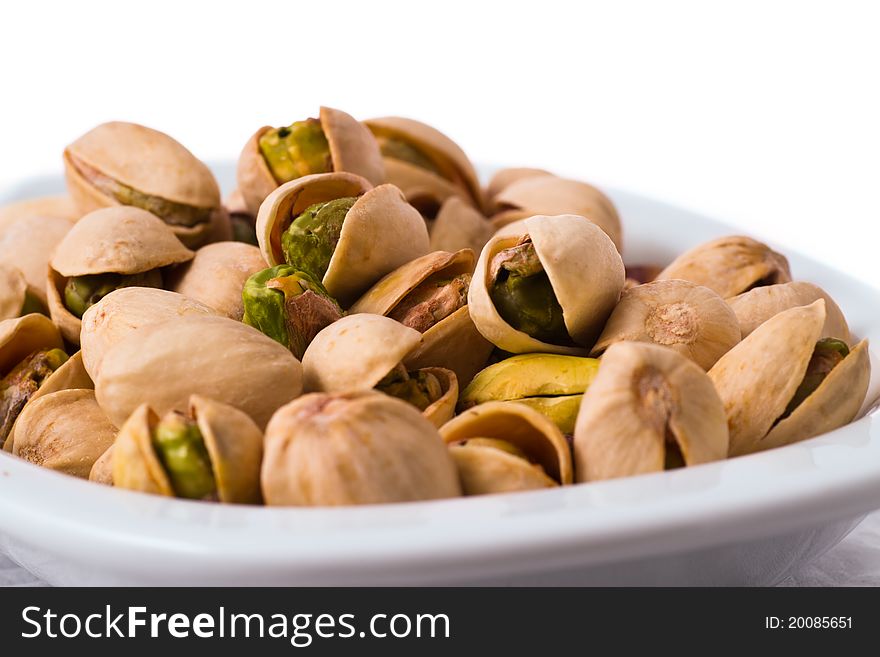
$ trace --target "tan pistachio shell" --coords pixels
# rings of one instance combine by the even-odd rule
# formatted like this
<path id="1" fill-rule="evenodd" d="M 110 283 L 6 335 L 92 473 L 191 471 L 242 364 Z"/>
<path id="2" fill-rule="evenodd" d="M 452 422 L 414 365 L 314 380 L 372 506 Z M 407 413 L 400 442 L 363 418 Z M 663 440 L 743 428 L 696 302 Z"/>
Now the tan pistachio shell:
<path id="1" fill-rule="evenodd" d="M 40 216 L 25 216 L 5 226 L 0 226 L 0 262 L 20 270 L 27 283 L 28 291 L 45 305 L 47 304 L 47 273 L 49 260 L 57 246 L 74 224 L 72 220 L 60 217 Z"/>
<path id="2" fill-rule="evenodd" d="M 590 355 L 599 356 L 612 344 L 622 341 L 650 342 L 668 347 L 691 359 L 706 371 L 722 356 L 741 340 L 740 326 L 735 314 L 723 299 L 710 289 L 684 280 L 673 279 L 642 284 L 625 290 Z"/>
<path id="3" fill-rule="evenodd" d="M 16 267 L 0 262 L 0 321 L 20 316 L 26 299 L 27 283 L 21 271 Z"/>
<path id="4" fill-rule="evenodd" d="M 459 394 L 459 385 L 455 373 L 448 369 L 437 367 L 420 368 L 425 373 L 433 375 L 440 384 L 442 395 L 439 399 L 427 407 L 423 412 L 424 417 L 430 421 L 438 429 L 454 416 Z"/>
<path id="5" fill-rule="evenodd" d="M 457 197 L 452 197 L 444 201 L 430 228 L 430 249 L 436 251 L 455 251 L 466 248 L 472 249 L 475 253 L 479 253 L 494 233 L 494 226 L 480 212 Z"/>
<path id="6" fill-rule="evenodd" d="M 174 493 L 171 483 L 152 445 L 152 433 L 159 421 L 159 416 L 146 403 L 138 406 L 121 427 L 113 446 L 111 477 L 115 487 L 169 497 L 173 497 Z"/>
<path id="7" fill-rule="evenodd" d="M 0 234 L 8 226 L 23 218 L 46 217 L 66 220 L 70 223 L 76 222 L 81 215 L 72 199 L 68 196 L 47 196 L 16 201 L 0 207 Z"/>
<path id="8" fill-rule="evenodd" d="M 605 233 L 593 224 L 576 215 L 534 216 L 507 227 L 490 240 L 480 255 L 469 291 L 470 314 L 476 327 L 485 338 L 502 349 L 514 353 L 546 352 L 581 356 L 594 344 L 619 298 L 624 285 L 624 266 L 618 251 Z M 529 234 L 561 307 L 568 332 L 578 347 L 552 345 L 538 340 L 510 326 L 497 312 L 490 296 L 489 266 L 495 255 L 503 249 L 513 247 L 524 234 Z"/>
<path id="9" fill-rule="evenodd" d="M 135 329 L 119 340 L 104 355 L 95 383 L 97 400 L 115 426 L 120 426 L 141 403 L 148 403 L 157 413 L 185 409 L 191 395 L 198 394 L 235 407 L 249 415 L 262 428 L 275 410 L 300 394 L 302 387 L 302 366 L 286 348 L 251 327 L 227 318 L 200 314 L 192 314 Z"/>
<path id="10" fill-rule="evenodd" d="M 92 482 L 109 486 L 113 486 L 113 455 L 114 447 L 112 443 L 100 457 L 96 460 L 89 473 L 88 479 Z"/>
<path id="11" fill-rule="evenodd" d="M 413 501 L 457 497 L 461 490 L 454 464 L 435 427 L 409 404 L 374 391 L 329 394 L 319 393 L 306 395 L 283 407 L 273 416 L 266 430 L 262 478 L 263 493 L 266 504 L 276 506 L 330 506 Z"/>
<path id="12" fill-rule="evenodd" d="M 495 197 L 493 223 L 497 230 L 514 221 L 534 215 L 577 215 L 588 219 L 599 227 L 611 238 L 618 250 L 622 252 L 623 244 L 621 220 L 615 207 L 610 199 L 598 189 L 584 182 L 551 176 L 531 176 L 519 180 L 509 185 Z"/>
<path id="13" fill-rule="evenodd" d="M 469 207 L 473 207 L 473 201 L 465 190 L 449 181 L 423 168 L 411 163 L 391 158 L 385 158 L 386 182 L 400 188 L 408 202 L 412 205 L 427 219 L 434 217 L 445 203 L 452 199 L 459 199 Z"/>
<path id="14" fill-rule="evenodd" d="M 225 241 L 207 245 L 199 249 L 191 261 L 174 270 L 167 280 L 169 289 L 203 303 L 221 314 L 240 321 L 243 315 L 242 291 L 244 284 L 249 277 L 267 267 L 259 248 L 245 243 Z"/>
<path id="15" fill-rule="evenodd" d="M 512 402 L 487 402 L 466 411 L 441 427 L 441 436 L 448 445 L 458 468 L 465 494 L 471 495 L 527 490 L 573 483 L 571 451 L 567 441 L 557 426 L 544 415 L 525 405 Z M 503 440 L 519 449 L 527 456 L 528 460 L 495 448 L 479 446 L 462 446 L 455 444 L 475 438 L 485 438 Z"/>
<path id="16" fill-rule="evenodd" d="M 96 402 L 93 390 L 72 389 L 49 393 L 28 403 L 16 422 L 13 454 L 34 464 L 78 477 L 87 478 L 95 462 L 115 440 L 116 430 Z"/>
<path id="17" fill-rule="evenodd" d="M 545 176 L 552 176 L 553 174 L 543 169 L 526 167 L 513 167 L 511 168 L 503 168 L 494 173 L 490 179 L 486 189 L 486 197 L 490 205 L 494 205 L 495 198 L 504 190 L 512 184 L 524 179 Z"/>
<path id="18" fill-rule="evenodd" d="M 81 340 L 83 365 L 92 379 L 96 380 L 99 374 L 101 362 L 109 349 L 133 331 L 144 326 L 193 315 L 218 315 L 217 311 L 202 303 L 178 293 L 154 288 L 141 288 L 133 287 L 115 290 L 85 312 L 82 322 Z"/>
<path id="19" fill-rule="evenodd" d="M 30 354 L 36 351 L 45 349 L 64 348 L 63 340 L 57 328 L 47 316 L 34 313 L 17 318 L 0 321 L 0 379 L 4 376 Z"/>
<path id="20" fill-rule="evenodd" d="M 763 323 L 780 312 L 793 307 L 807 305 L 819 299 L 825 299 L 826 318 L 821 337 L 833 337 L 851 344 L 852 340 L 847 322 L 840 308 L 826 292 L 816 285 L 801 280 L 773 285 L 760 286 L 729 299 L 728 303 L 736 314 L 741 327 L 743 338 L 747 336 Z"/>
<path id="21" fill-rule="evenodd" d="M 642 342 L 619 342 L 610 346 L 602 358 L 598 374 L 583 396 L 574 434 L 574 457 L 577 482 L 586 482 L 661 471 L 665 468 L 668 436 L 673 438 L 686 466 L 723 459 L 727 456 L 729 440 L 724 407 L 707 374 L 694 362 L 669 348 Z"/>
<path id="22" fill-rule="evenodd" d="M 731 236 L 721 238 L 699 245 L 679 256 L 657 276 L 657 280 L 674 279 L 684 279 L 712 289 L 725 299 L 738 295 L 756 286 L 790 282 L 791 276 L 787 259 L 766 245 L 751 238 L 742 236 Z"/>

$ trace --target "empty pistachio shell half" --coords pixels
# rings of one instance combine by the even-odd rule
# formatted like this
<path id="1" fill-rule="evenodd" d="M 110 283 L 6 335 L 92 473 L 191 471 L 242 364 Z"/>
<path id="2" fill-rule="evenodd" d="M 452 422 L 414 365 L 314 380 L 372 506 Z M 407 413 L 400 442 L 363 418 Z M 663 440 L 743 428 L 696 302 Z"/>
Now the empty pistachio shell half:
<path id="1" fill-rule="evenodd" d="M 598 189 L 584 182 L 559 178 L 555 176 L 530 176 L 510 184 L 495 196 L 493 203 L 494 216 L 492 220 L 496 228 L 501 228 L 514 221 L 534 215 L 558 215 L 567 214 L 585 217 L 604 231 L 614 243 L 618 251 L 622 251 L 622 231 L 620 219 L 616 209 L 610 199 Z"/>
<path id="2" fill-rule="evenodd" d="M 279 409 L 271 419 L 265 434 L 265 454 L 262 467 L 262 489 L 266 504 L 278 506 L 333 506 L 355 504 L 388 503 L 456 497 L 462 493 L 455 466 L 436 429 L 411 405 L 375 392 L 308 394 Z"/>
<path id="3" fill-rule="evenodd" d="M 839 307 L 827 293 L 819 287 L 811 283 L 800 281 L 786 283 L 757 287 L 732 298 L 727 301 L 736 314 L 744 337 L 748 336 L 760 325 L 783 310 L 798 306 L 808 305 L 819 299 L 825 299 L 826 318 L 821 337 L 836 337 L 849 343 L 851 339 L 849 328 L 845 318 Z"/>
<path id="4" fill-rule="evenodd" d="M 821 339 L 826 316 L 824 299 L 820 299 L 807 306 L 796 307 L 780 312 L 762 324 L 717 362 L 709 373 L 723 401 L 730 431 L 730 456 L 736 456 L 805 439 L 848 423 L 855 417 L 865 397 L 870 373 L 866 343 L 862 343 L 850 352 L 843 341 Z"/>
<path id="5" fill-rule="evenodd" d="M 280 185 L 307 175 L 336 172 L 348 172 L 364 178 L 376 185 L 384 182 L 385 174 L 379 147 L 369 130 L 345 112 L 321 106 L 318 119 L 307 119 L 282 128 L 261 127 L 246 143 L 239 158 L 237 170 L 237 185 L 249 214 L 256 216 L 263 200 Z"/>
<path id="6" fill-rule="evenodd" d="M 32 463 L 81 478 L 88 478 L 93 465 L 115 440 L 116 430 L 96 402 L 94 390 L 71 389 L 51 393 L 34 400 L 24 409 L 16 424 L 13 454 Z"/>
<path id="7" fill-rule="evenodd" d="M 465 495 L 474 495 L 538 489 L 573 483 L 571 452 L 567 441 L 557 426 L 542 414 L 522 404 L 490 402 L 466 411 L 441 427 L 441 436 L 448 445 L 459 472 Z"/>
<path id="8" fill-rule="evenodd" d="M 619 342 L 610 346 L 603 356 L 598 375 L 584 395 L 574 434 L 575 471 L 579 482 L 600 480 L 660 471 L 674 467 L 695 465 L 725 458 L 728 451 L 728 429 L 723 405 L 708 376 L 700 367 L 674 350 L 650 343 L 636 342 Z"/>
<path id="9" fill-rule="evenodd" d="M 102 208 L 121 205 L 138 207 L 155 214 L 172 227 L 176 235 L 189 247 L 203 244 L 212 228 L 212 216 L 221 206 L 219 188 L 210 170 L 187 149 L 168 135 L 137 124 L 121 122 L 110 122 L 98 126 L 82 136 L 66 148 L 64 154 L 65 173 L 70 194 L 83 214 Z"/>
<path id="10" fill-rule="evenodd" d="M 671 348 L 694 361 L 707 371 L 722 355 L 739 342 L 741 336 L 739 323 L 733 311 L 721 297 L 708 288 L 682 280 L 673 279 L 642 284 L 625 291 L 610 317 L 591 354 L 595 356 L 601 355 L 611 344 L 622 341 L 651 342 Z"/>
<path id="11" fill-rule="evenodd" d="M 219 313 L 232 319 L 241 320 L 244 312 L 242 297 L 242 288 L 249 277 L 266 268 L 266 264 L 258 248 L 249 244 L 227 241 L 207 245 L 197 250 L 193 259 L 189 262 L 175 269 L 168 277 L 168 287 L 173 291 L 201 302 L 215 310 Z"/>
<path id="12" fill-rule="evenodd" d="M 198 394 L 243 410 L 262 428 L 277 408 L 301 393 L 301 365 L 286 348 L 251 327 L 224 317 L 193 314 L 134 329 L 113 345 L 103 356 L 95 383 L 98 402 L 116 426 L 120 426 L 141 403 L 148 403 L 159 415 L 185 407 L 191 395 Z"/>
<path id="13" fill-rule="evenodd" d="M 26 215 L 4 225 L 0 224 L 0 260 L 5 266 L 14 268 L 20 271 L 27 285 L 27 292 L 41 304 L 41 310 L 47 308 L 47 273 L 49 261 L 56 247 L 75 223 L 67 218 L 50 216 L 46 217 Z"/>
<path id="14" fill-rule="evenodd" d="M 787 259 L 766 245 L 751 238 L 740 236 L 732 236 L 718 239 L 699 245 L 679 256 L 657 276 L 657 280 L 682 279 L 710 288 L 725 299 L 738 295 L 753 288 L 792 281 Z"/>
<path id="15" fill-rule="evenodd" d="M 467 248 L 479 253 L 494 233 L 494 226 L 480 212 L 455 195 L 444 201 L 430 226 L 430 247 L 432 251 L 447 251 L 452 252 Z"/>
<path id="16" fill-rule="evenodd" d="M 236 408 L 199 395 L 189 397 L 186 413 L 172 409 L 160 417 L 147 403 L 139 406 L 121 428 L 112 452 L 112 483 L 117 487 L 167 496 L 208 501 L 249 504 L 261 503 L 259 478 L 263 447 L 261 431 L 249 416 Z"/>
<path id="17" fill-rule="evenodd" d="M 619 298 L 624 282 L 624 267 L 619 253 L 607 235 L 595 225 L 576 215 L 533 216 L 507 227 L 494 236 L 481 253 L 469 291 L 469 310 L 475 325 L 485 338 L 503 350 L 513 353 L 548 352 L 582 356 L 593 345 Z"/>
<path id="18" fill-rule="evenodd" d="M 552 176 L 553 174 L 543 169 L 524 167 L 514 167 L 501 169 L 494 173 L 490 179 L 486 189 L 486 197 L 490 207 L 494 205 L 496 197 L 504 190 L 514 183 L 529 178 L 545 176 Z"/>

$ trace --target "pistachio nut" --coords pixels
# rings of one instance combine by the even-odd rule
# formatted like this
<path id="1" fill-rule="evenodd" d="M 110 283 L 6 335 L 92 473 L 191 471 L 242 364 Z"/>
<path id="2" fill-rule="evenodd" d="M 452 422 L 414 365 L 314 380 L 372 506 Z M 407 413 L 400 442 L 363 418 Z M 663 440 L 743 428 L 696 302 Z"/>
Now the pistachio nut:
<path id="1" fill-rule="evenodd" d="M 655 281 L 657 277 L 663 268 L 653 264 L 639 264 L 635 265 L 625 265 L 626 279 L 625 289 L 646 283 Z"/>
<path id="2" fill-rule="evenodd" d="M 262 428 L 276 409 L 300 394 L 302 385 L 302 367 L 287 349 L 253 328 L 225 317 L 191 314 L 134 329 L 115 343 L 103 356 L 97 376 L 94 380 L 97 400 L 115 426 L 120 426 L 140 404 L 147 403 L 160 415 L 185 407 L 191 395 L 196 394 L 237 407 L 251 417 Z"/>
<path id="3" fill-rule="evenodd" d="M 657 280 L 682 279 L 710 288 L 725 300 L 757 287 L 792 281 L 787 259 L 766 245 L 751 238 L 742 236 L 730 236 L 721 238 L 699 245 L 679 256 L 657 276 Z"/>
<path id="4" fill-rule="evenodd" d="M 624 284 L 624 267 L 618 251 L 605 233 L 593 224 L 576 215 L 533 216 L 507 227 L 494 236 L 481 253 L 469 291 L 469 310 L 475 325 L 485 338 L 501 349 L 513 353 L 547 352 L 582 356 L 594 343 L 618 300 Z"/>
<path id="5" fill-rule="evenodd" d="M 743 337 L 747 336 L 763 323 L 780 312 L 793 307 L 808 305 L 819 299 L 825 299 L 826 318 L 821 337 L 836 337 L 850 344 L 851 340 L 850 330 L 843 314 L 839 307 L 829 295 L 817 285 L 801 281 L 792 282 L 758 287 L 726 300 L 736 315 L 740 325 Z"/>
<path id="6" fill-rule="evenodd" d="M 567 441 L 557 426 L 542 414 L 527 406 L 519 403 L 489 402 L 468 410 L 445 424 L 440 431 L 457 466 L 465 496 L 539 489 L 573 483 L 571 450 Z"/>
<path id="7" fill-rule="evenodd" d="M 74 224 L 71 219 L 60 217 L 27 215 L 5 225 L 0 225 L 0 260 L 4 265 L 18 270 L 23 276 L 27 286 L 27 293 L 38 304 L 38 312 L 45 312 L 47 308 L 47 273 L 49 260 L 57 246 Z"/>
<path id="8" fill-rule="evenodd" d="M 390 503 L 447 498 L 462 495 L 454 464 L 437 431 L 415 408 L 396 399 L 370 391 L 361 392 L 308 394 L 280 408 L 270 421 L 265 434 L 265 454 L 262 467 L 262 489 L 266 504 L 274 506 L 332 506 L 356 504 Z"/>
<path id="9" fill-rule="evenodd" d="M 20 200 L 0 207 L 0 233 L 2 233 L 6 228 L 22 219 L 43 218 L 67 220 L 65 221 L 70 224 L 74 223 L 82 216 L 72 199 L 67 196 L 47 196 Z"/>
<path id="10" fill-rule="evenodd" d="M 385 173 L 379 147 L 369 130 L 345 112 L 321 106 L 318 119 L 310 118 L 282 128 L 261 127 L 246 143 L 239 158 L 237 170 L 237 183 L 246 208 L 251 215 L 256 216 L 262 203 L 278 186 L 302 177 L 314 174 L 348 172 L 364 178 L 374 185 L 384 183 Z"/>
<path id="11" fill-rule="evenodd" d="M 197 250 L 192 260 L 174 269 L 168 276 L 168 286 L 170 290 L 201 302 L 215 310 L 220 314 L 240 321 L 243 316 L 242 290 L 249 277 L 266 268 L 266 263 L 257 247 L 239 242 L 226 241 L 206 245 Z"/>
<path id="12" fill-rule="evenodd" d="M 89 481 L 109 486 L 113 486 L 112 468 L 113 468 L 113 444 L 111 444 L 100 457 L 96 460 L 91 469 L 88 476 Z"/>
<path id="13" fill-rule="evenodd" d="M 837 428 L 853 420 L 865 397 L 870 377 L 870 363 L 866 341 L 862 341 L 850 351 L 843 340 L 822 338 L 826 317 L 824 298 L 809 305 L 791 308 L 775 315 L 762 324 L 720 359 L 708 373 L 724 403 L 730 433 L 730 456 L 736 456 L 800 441 Z"/>
<path id="14" fill-rule="evenodd" d="M 330 294 L 345 308 L 382 277 L 407 262 L 428 252 L 428 235 L 424 222 L 416 210 L 406 203 L 398 189 L 388 184 L 372 188 L 367 180 L 349 173 L 334 173 L 303 177 L 279 187 L 268 196 L 260 208 L 257 220 L 257 234 L 263 256 L 270 267 L 286 263 L 310 274 L 321 282 Z"/>
<path id="15" fill-rule="evenodd" d="M 573 435 L 575 422 L 584 392 L 595 378 L 599 368 L 598 359 L 552 354 L 521 354 L 502 360 L 487 367 L 477 374 L 460 395 L 458 408 L 463 411 L 478 405 L 494 401 L 520 403 L 539 411 L 553 421 L 565 435 Z"/>
<path id="16" fill-rule="evenodd" d="M 574 434 L 574 460 L 578 483 L 660 471 L 676 467 L 695 465 L 726 458 L 729 440 L 724 407 L 707 374 L 692 361 L 668 347 L 642 342 L 620 342 L 611 345 L 603 356 L 598 374 L 584 395 Z"/>
<path id="17" fill-rule="evenodd" d="M 711 289 L 683 280 L 671 279 L 642 284 L 625 291 L 610 317 L 590 355 L 599 356 L 612 344 L 622 341 L 653 342 L 670 348 L 689 358 L 706 371 L 725 353 L 741 340 L 740 324 L 732 309 Z"/>
<path id="18" fill-rule="evenodd" d="M 247 279 L 239 296 L 243 301 L 244 314 L 243 321 L 288 348 L 298 359 L 302 358 L 308 346 L 320 330 L 339 319 L 344 314 L 338 304 L 312 276 L 289 265 L 278 265 L 255 273 Z"/>
<path id="19" fill-rule="evenodd" d="M 81 478 L 88 478 L 93 465 L 115 440 L 116 430 L 96 402 L 94 391 L 86 389 L 68 389 L 44 395 L 28 404 L 21 414 L 16 424 L 13 454 L 31 463 Z"/>
<path id="20" fill-rule="evenodd" d="M 480 212 L 457 197 L 453 196 L 444 201 L 430 226 L 430 247 L 432 251 L 446 251 L 453 252 L 467 248 L 479 253 L 494 233 L 494 227 Z"/>
<path id="21" fill-rule="evenodd" d="M 64 161 L 68 190 L 82 214 L 102 208 L 117 206 L 133 206 L 147 211 L 163 219 L 186 246 L 198 246 L 204 243 L 213 228 L 214 216 L 221 206 L 219 186 L 209 168 L 183 146 L 166 134 L 137 124 L 121 122 L 103 123 L 83 135 L 64 150 Z"/>
<path id="22" fill-rule="evenodd" d="M 134 207 L 112 207 L 97 210 L 86 215 L 69 231 L 58 245 L 50 261 L 47 288 L 50 314 L 68 341 L 75 344 L 80 342 L 81 318 L 88 309 L 112 291 L 126 287 L 163 287 L 161 268 L 191 260 L 194 254 L 179 241 L 167 224 L 148 212 Z"/>
<path id="23" fill-rule="evenodd" d="M 467 299 L 474 263 L 474 253 L 467 248 L 454 253 L 436 251 L 410 261 L 387 275 L 367 291 L 350 309 L 351 314 L 364 313 L 385 315 L 422 333 L 422 342 L 406 358 L 407 365 L 415 364 L 415 368 L 437 366 L 454 371 L 460 383 L 466 384 L 480 368 L 484 366 L 493 347 L 475 328 L 467 308 Z"/>
<path id="24" fill-rule="evenodd" d="M 529 178 L 547 176 L 555 175 L 543 169 L 526 167 L 513 167 L 511 168 L 504 168 L 495 172 L 490 179 L 486 189 L 486 198 L 491 208 L 494 204 L 497 196 L 511 185 L 521 180 Z"/>
<path id="25" fill-rule="evenodd" d="M 237 187 L 224 201 L 223 205 L 230 219 L 233 240 L 255 246 L 259 246 L 257 240 L 255 226 L 256 216 L 250 213 L 245 203 L 240 190 Z"/>
<path id="26" fill-rule="evenodd" d="M 234 407 L 200 395 L 192 395 L 184 408 L 186 412 L 171 409 L 160 416 L 146 403 L 138 406 L 121 428 L 112 450 L 112 482 L 115 487 L 166 496 L 197 500 L 247 504 L 260 504 L 261 498 L 259 477 L 263 450 L 263 438 L 261 430 L 247 414 Z"/>
<path id="27" fill-rule="evenodd" d="M 27 283 L 21 271 L 16 267 L 0 263 L 0 320 L 10 319 L 40 311 L 39 302 L 31 296 L 31 304 L 37 303 L 36 310 L 32 304 L 28 309 L 28 300 Z"/>
<path id="28" fill-rule="evenodd" d="M 532 176 L 523 178 L 509 185 L 495 196 L 492 209 L 493 213 L 492 221 L 497 230 L 515 221 L 535 215 L 575 215 L 586 218 L 604 231 L 612 240 L 618 251 L 622 251 L 622 229 L 619 215 L 611 200 L 598 189 L 584 182 L 551 176 Z"/>

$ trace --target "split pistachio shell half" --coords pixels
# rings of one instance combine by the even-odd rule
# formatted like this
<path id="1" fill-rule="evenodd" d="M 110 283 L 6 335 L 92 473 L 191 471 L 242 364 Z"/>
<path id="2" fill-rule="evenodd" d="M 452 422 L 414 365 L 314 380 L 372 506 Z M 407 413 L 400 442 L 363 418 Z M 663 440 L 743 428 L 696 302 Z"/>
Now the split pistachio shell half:
<path id="1" fill-rule="evenodd" d="M 407 203 L 396 187 L 386 184 L 372 189 L 368 181 L 352 174 L 334 173 L 303 177 L 281 186 L 270 194 L 260 208 L 257 220 L 257 234 L 261 251 L 270 267 L 286 262 L 280 239 L 295 217 L 312 205 L 347 197 L 359 197 L 345 216 L 337 243 L 321 282 L 330 294 L 344 307 L 348 307 L 375 282 L 398 267 L 428 252 L 429 246 L 428 234 L 423 219 L 415 209 Z"/>
<path id="2" fill-rule="evenodd" d="M 710 289 L 684 280 L 673 279 L 642 284 L 625 291 L 610 317 L 591 354 L 595 356 L 601 355 L 611 344 L 622 341 L 650 342 L 668 347 L 691 359 L 706 371 L 721 357 L 741 340 L 740 325 L 734 312 L 723 299 Z"/>
<path id="3" fill-rule="evenodd" d="M 72 199 L 67 196 L 48 196 L 17 201 L 0 207 L 0 234 L 9 226 L 21 219 L 37 217 L 65 220 L 71 224 L 80 218 L 81 214 Z"/>
<path id="4" fill-rule="evenodd" d="M 266 504 L 276 506 L 334 506 L 354 504 L 389 503 L 447 498 L 462 495 L 454 464 L 435 427 L 409 404 L 378 393 L 362 392 L 306 395 L 283 407 L 272 417 L 265 434 L 265 453 L 262 469 L 262 489 Z"/>
<path id="5" fill-rule="evenodd" d="M 494 205 L 497 196 L 511 185 L 522 180 L 529 178 L 545 176 L 552 176 L 553 174 L 543 169 L 524 167 L 512 167 L 498 170 L 490 179 L 486 189 L 486 194 L 487 200 L 490 206 Z"/>
<path id="6" fill-rule="evenodd" d="M 37 299 L 43 306 L 47 308 L 47 273 L 49 260 L 57 246 L 74 224 L 72 220 L 63 217 L 27 215 L 5 225 L 0 225 L 0 262 L 19 270 L 27 283 L 27 291 Z"/>
<path id="7" fill-rule="evenodd" d="M 65 173 L 70 194 L 83 214 L 102 208 L 121 205 L 135 206 L 153 212 L 172 227 L 176 235 L 189 247 L 203 244 L 212 228 L 212 216 L 221 206 L 220 191 L 212 172 L 187 149 L 168 135 L 137 124 L 121 122 L 110 122 L 98 126 L 82 136 L 66 148 L 64 154 Z"/>
<path id="8" fill-rule="evenodd" d="M 825 300 L 826 318 L 821 337 L 835 337 L 851 344 L 851 337 L 848 325 L 840 308 L 826 292 L 816 285 L 801 280 L 787 283 L 757 287 L 727 300 L 736 315 L 744 337 L 748 336 L 759 326 L 778 313 L 793 307 L 807 305 L 821 299 Z"/>
<path id="9" fill-rule="evenodd" d="M 472 249 L 475 253 L 479 253 L 494 233 L 493 224 L 477 210 L 455 195 L 444 201 L 430 227 L 430 248 L 434 251 L 447 251 L 452 252 L 467 248 Z"/>
<path id="10" fill-rule="evenodd" d="M 727 456 L 729 440 L 724 407 L 707 374 L 692 361 L 670 348 L 644 342 L 619 342 L 610 346 L 602 358 L 599 373 L 584 395 L 575 430 L 574 445 L 575 469 L 578 483 L 661 471 L 670 467 L 689 466 L 722 459 Z"/>
<path id="11" fill-rule="evenodd" d="M 730 456 L 736 456 L 805 439 L 839 427 L 851 421 L 857 413 L 865 397 L 870 373 L 870 365 L 865 342 L 861 343 L 830 371 L 815 391 L 811 393 L 791 412 L 790 405 L 805 377 L 818 342 L 822 336 L 826 316 L 824 299 L 820 299 L 807 306 L 795 307 L 778 313 L 762 324 L 739 344 L 721 358 L 709 372 L 724 405 L 730 431 Z"/>
<path id="12" fill-rule="evenodd" d="M 201 302 L 214 309 L 220 314 L 241 321 L 244 311 L 242 300 L 242 289 L 247 279 L 255 273 L 267 267 L 260 251 L 257 247 L 239 242 L 230 242 L 226 241 L 207 245 L 199 249 L 192 260 L 174 271 L 169 280 L 169 289 Z"/>
<path id="13" fill-rule="evenodd" d="M 113 445 L 111 444 L 100 457 L 96 460 L 91 469 L 88 476 L 89 481 L 109 486 L 113 486 L 113 478 L 112 474 L 113 462 Z"/>
<path id="14" fill-rule="evenodd" d="M 205 499 L 229 503 L 260 504 L 261 498 L 259 478 L 263 447 L 262 433 L 252 419 L 236 407 L 194 394 L 189 400 L 186 410 L 203 443 L 209 462 L 209 477 L 213 480 L 214 488 Z M 171 472 L 157 447 L 156 430 L 163 419 L 147 403 L 139 406 L 121 428 L 112 452 L 112 482 L 116 487 L 172 497 L 180 496 L 174 485 L 175 477 L 184 478 L 194 476 L 191 471 Z M 181 446 L 176 446 L 178 453 L 174 455 L 178 460 L 193 455 L 180 453 Z"/>
<path id="15" fill-rule="evenodd" d="M 486 245 L 479 258 L 469 292 L 469 310 L 475 325 L 485 338 L 503 350 L 513 353 L 546 352 L 582 356 L 594 344 L 619 298 L 624 284 L 624 267 L 619 253 L 607 235 L 595 225 L 576 215 L 532 216 L 503 229 Z M 515 328 L 502 318 L 490 294 L 493 259 L 502 251 L 517 246 L 526 235 L 530 238 L 562 313 L 566 330 L 574 344 L 549 344 Z"/>
<path id="16" fill-rule="evenodd" d="M 186 407 L 190 395 L 197 394 L 240 408 L 262 428 L 276 409 L 300 394 L 302 387 L 302 367 L 286 348 L 251 327 L 224 317 L 194 314 L 136 328 L 120 339 L 103 356 L 95 383 L 98 402 L 116 426 L 120 426 L 141 403 L 147 403 L 160 415 Z"/>
<path id="17" fill-rule="evenodd" d="M 318 122 L 329 149 L 329 165 L 325 172 L 348 172 L 364 178 L 376 186 L 385 181 L 385 172 L 378 145 L 369 130 L 345 112 L 321 106 Z M 250 214 L 256 216 L 263 201 L 281 184 L 289 182 L 296 178 L 288 176 L 278 180 L 270 168 L 260 147 L 260 139 L 274 129 L 264 125 L 246 143 L 239 158 L 237 170 L 237 183 L 246 207 Z"/>
<path id="18" fill-rule="evenodd" d="M 27 283 L 21 271 L 16 267 L 0 263 L 0 320 L 4 320 L 18 317 L 22 315 L 22 311 L 25 305 L 27 290 Z"/>
<path id="19" fill-rule="evenodd" d="M 787 259 L 766 245 L 751 238 L 742 236 L 732 236 L 718 239 L 699 245 L 679 256 L 658 275 L 657 280 L 682 279 L 710 288 L 726 300 L 756 287 L 790 282 L 791 276 Z"/>
<path id="20" fill-rule="evenodd" d="M 522 404 L 490 402 L 473 408 L 456 417 L 441 428 L 441 436 L 448 445 L 459 472 L 465 495 L 474 495 L 538 489 L 573 483 L 571 452 L 567 441 L 557 426 L 542 414 Z"/>
<path id="21" fill-rule="evenodd" d="M 96 402 L 94 390 L 72 389 L 47 394 L 29 403 L 22 412 L 16 424 L 13 454 L 34 464 L 81 478 L 88 478 L 93 465 L 115 440 L 116 430 Z"/>
<path id="22" fill-rule="evenodd" d="M 521 179 L 509 185 L 494 197 L 494 222 L 496 228 L 501 228 L 514 221 L 534 215 L 577 215 L 586 218 L 603 230 L 612 240 L 618 251 L 622 251 L 622 230 L 620 218 L 615 207 L 609 198 L 598 189 L 584 182 L 560 178 L 555 176 L 529 176 Z"/>

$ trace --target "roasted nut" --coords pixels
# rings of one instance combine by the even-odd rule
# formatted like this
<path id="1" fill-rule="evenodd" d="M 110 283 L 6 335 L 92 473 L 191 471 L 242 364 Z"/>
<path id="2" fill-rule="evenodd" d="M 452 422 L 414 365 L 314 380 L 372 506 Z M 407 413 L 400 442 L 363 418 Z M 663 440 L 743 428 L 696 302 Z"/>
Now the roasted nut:
<path id="1" fill-rule="evenodd" d="M 93 482 L 109 486 L 113 486 L 113 478 L 112 474 L 113 462 L 113 444 L 111 444 L 99 458 L 95 461 L 89 473 L 88 479 Z"/>
<path id="2" fill-rule="evenodd" d="M 453 252 L 467 248 L 479 253 L 495 232 L 493 225 L 477 210 L 463 201 L 456 195 L 443 202 L 434 220 L 429 224 L 430 240 L 430 247 L 432 251 L 444 251 Z"/>
<path id="3" fill-rule="evenodd" d="M 74 224 L 72 220 L 60 217 L 26 215 L 4 225 L 0 223 L 0 262 L 5 266 L 19 271 L 27 284 L 27 294 L 33 300 L 29 310 L 47 313 L 47 273 L 49 261 L 56 247 Z"/>
<path id="4" fill-rule="evenodd" d="M 82 216 L 72 199 L 67 196 L 48 196 L 17 201 L 0 207 L 0 235 L 8 227 L 22 219 L 42 218 L 51 220 L 60 219 L 71 225 Z"/>
<path id="5" fill-rule="evenodd" d="M 545 176 L 553 176 L 553 174 L 543 169 L 523 167 L 515 167 L 501 169 L 494 173 L 490 179 L 486 189 L 486 198 L 491 208 L 494 204 L 497 196 L 511 185 L 521 180 L 529 178 Z"/>
<path id="6" fill-rule="evenodd" d="M 39 312 L 39 306 L 35 309 L 27 308 L 27 284 L 23 274 L 18 268 L 0 263 L 0 320 L 12 319 L 33 312 Z M 26 308 L 31 312 L 25 312 Z"/>

